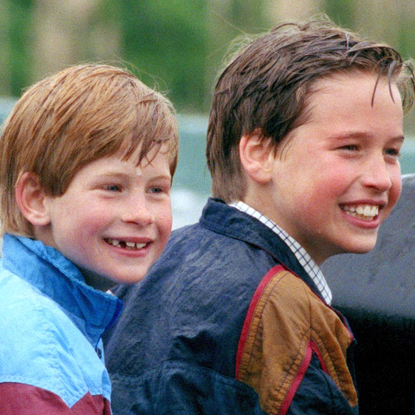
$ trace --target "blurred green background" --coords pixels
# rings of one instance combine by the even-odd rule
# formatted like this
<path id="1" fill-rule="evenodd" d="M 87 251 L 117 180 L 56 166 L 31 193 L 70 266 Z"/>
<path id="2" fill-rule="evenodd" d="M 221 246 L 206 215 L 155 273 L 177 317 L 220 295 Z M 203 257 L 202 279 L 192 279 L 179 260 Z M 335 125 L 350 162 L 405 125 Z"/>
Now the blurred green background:
<path id="1" fill-rule="evenodd" d="M 148 85 L 166 94 L 178 110 L 181 136 L 181 150 L 174 184 L 173 205 L 175 210 L 176 226 L 196 220 L 210 188 L 210 181 L 204 160 L 204 142 L 212 88 L 217 74 L 221 68 L 231 43 L 236 37 L 263 32 L 280 22 L 288 20 L 303 20 L 323 12 L 336 23 L 376 40 L 386 42 L 398 49 L 405 58 L 415 57 L 415 0 L 0 0 L 0 115 L 9 111 L 15 99 L 31 84 L 70 65 L 87 62 L 103 62 L 127 67 Z M 415 172 L 415 126 L 415 110 L 404 119 L 407 139 L 403 149 L 402 166 L 403 173 Z"/>
<path id="2" fill-rule="evenodd" d="M 0 96 L 19 96 L 24 88 L 36 81 L 69 65 L 89 61 L 103 61 L 126 66 L 134 72 L 146 83 L 166 93 L 181 113 L 206 113 L 209 109 L 211 89 L 230 42 L 237 36 L 265 31 L 280 21 L 306 18 L 320 12 L 326 13 L 337 23 L 375 39 L 390 43 L 406 57 L 415 56 L 415 2 L 411 0 L 0 0 Z"/>

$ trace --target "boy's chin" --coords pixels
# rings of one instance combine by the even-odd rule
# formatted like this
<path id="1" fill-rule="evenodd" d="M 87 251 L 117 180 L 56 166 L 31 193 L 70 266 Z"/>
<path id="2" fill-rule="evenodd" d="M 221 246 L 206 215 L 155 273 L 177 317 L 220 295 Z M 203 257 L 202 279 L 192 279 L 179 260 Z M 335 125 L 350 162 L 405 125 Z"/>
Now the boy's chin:
<path id="1" fill-rule="evenodd" d="M 329 257 L 341 254 L 365 254 L 371 251 L 375 248 L 377 240 L 377 231 L 376 234 L 363 236 L 361 235 L 349 239 L 348 241 L 344 240 L 338 243 L 331 252 L 331 256 L 330 254 Z"/>
<path id="2" fill-rule="evenodd" d="M 355 244 L 345 247 L 342 253 L 361 254 L 365 254 L 371 251 L 375 248 L 376 244 L 376 240 L 372 241 L 367 241 L 366 243 L 356 244 Z"/>

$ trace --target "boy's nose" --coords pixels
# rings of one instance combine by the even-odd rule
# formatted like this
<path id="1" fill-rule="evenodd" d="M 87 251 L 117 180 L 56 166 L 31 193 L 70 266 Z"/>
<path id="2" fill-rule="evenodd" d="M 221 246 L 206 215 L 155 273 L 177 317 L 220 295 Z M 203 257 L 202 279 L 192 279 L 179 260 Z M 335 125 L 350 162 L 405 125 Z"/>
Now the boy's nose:
<path id="1" fill-rule="evenodd" d="M 389 190 L 392 185 L 392 177 L 391 166 L 389 166 L 387 162 L 386 163 L 383 156 L 378 158 L 373 159 L 367 166 L 364 177 L 365 183 L 366 186 L 376 188 L 377 191 L 384 192 Z"/>
<path id="2" fill-rule="evenodd" d="M 144 226 L 148 225 L 154 222 L 154 217 L 146 202 L 142 197 L 140 200 L 135 199 L 130 201 L 129 203 L 124 205 L 123 208 L 122 220 L 125 222 L 135 223 Z"/>

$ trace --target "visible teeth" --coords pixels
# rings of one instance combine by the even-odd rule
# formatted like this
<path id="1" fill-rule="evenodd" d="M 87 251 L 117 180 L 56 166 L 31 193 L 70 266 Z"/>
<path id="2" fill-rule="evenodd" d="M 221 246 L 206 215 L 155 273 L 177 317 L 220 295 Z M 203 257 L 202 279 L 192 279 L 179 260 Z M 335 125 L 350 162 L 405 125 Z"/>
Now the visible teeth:
<path id="1" fill-rule="evenodd" d="M 342 208 L 344 212 L 352 216 L 361 218 L 371 220 L 379 214 L 379 206 L 375 205 L 352 205 L 348 206 L 345 206 Z"/>
<path id="2" fill-rule="evenodd" d="M 141 249 L 143 248 L 148 244 L 144 243 L 140 243 L 128 242 L 120 240 L 107 238 L 108 239 L 105 239 L 107 243 L 113 246 L 128 249 Z"/>

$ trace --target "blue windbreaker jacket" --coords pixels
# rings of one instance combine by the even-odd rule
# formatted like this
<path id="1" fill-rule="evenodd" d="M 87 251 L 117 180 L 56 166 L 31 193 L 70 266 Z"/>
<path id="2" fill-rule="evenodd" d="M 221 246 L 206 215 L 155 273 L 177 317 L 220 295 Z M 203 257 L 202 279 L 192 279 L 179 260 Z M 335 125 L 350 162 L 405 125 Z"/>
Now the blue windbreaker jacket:
<path id="1" fill-rule="evenodd" d="M 83 415 L 110 414 L 110 396 L 111 390 L 109 377 L 104 365 L 101 337 L 105 329 L 114 323 L 122 308 L 121 302 L 114 296 L 100 292 L 86 285 L 79 269 L 56 250 L 38 241 L 6 234 L 3 240 L 3 252 L 0 264 L 0 292 L 1 296 L 0 317 L 0 414 L 5 415 L 25 415 L 31 414 L 54 415 L 76 414 Z"/>

